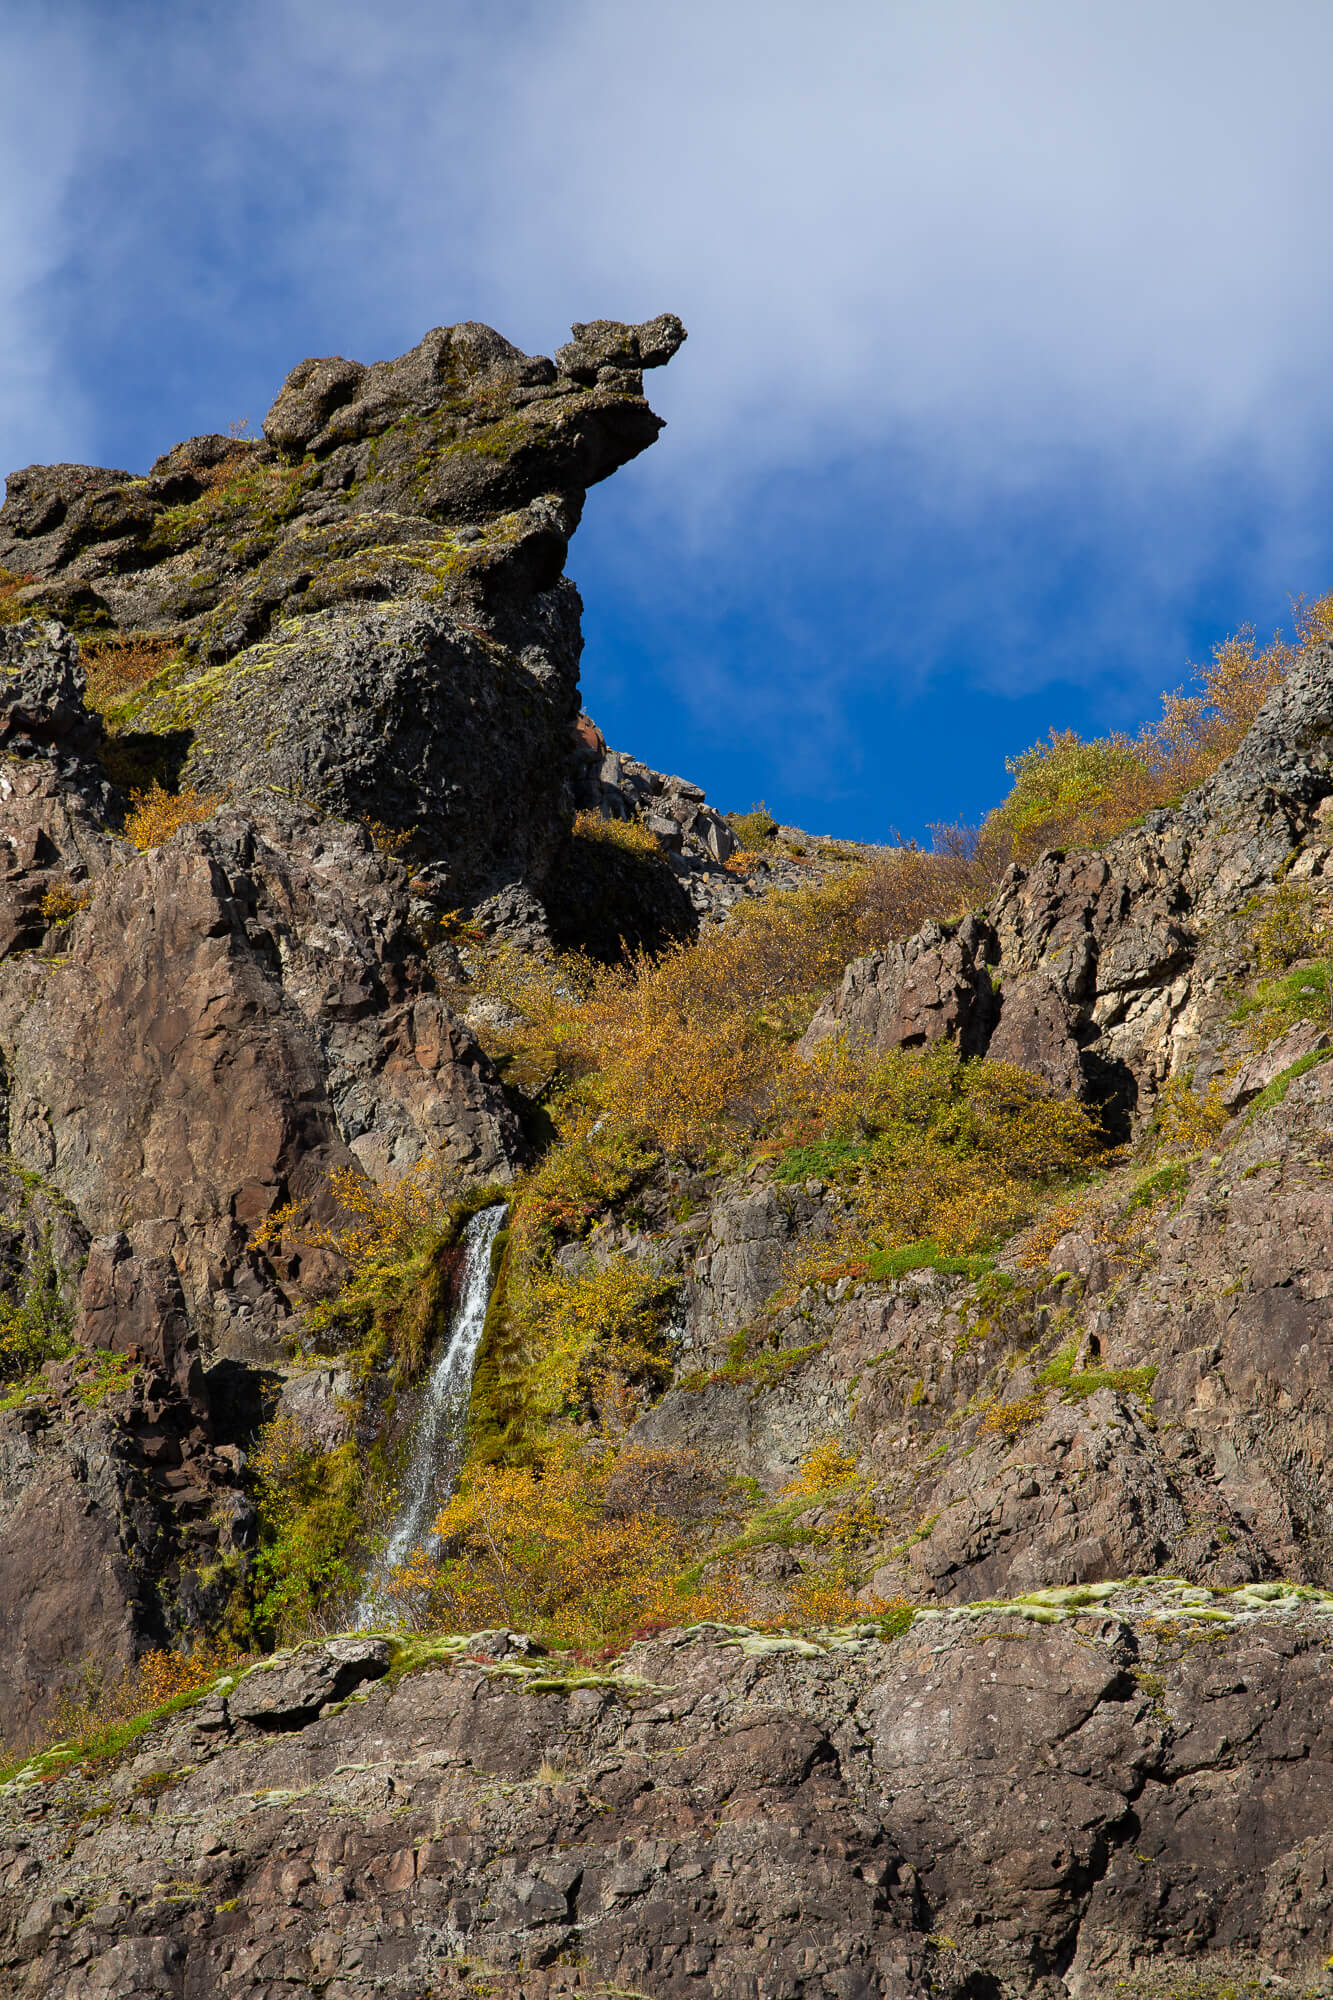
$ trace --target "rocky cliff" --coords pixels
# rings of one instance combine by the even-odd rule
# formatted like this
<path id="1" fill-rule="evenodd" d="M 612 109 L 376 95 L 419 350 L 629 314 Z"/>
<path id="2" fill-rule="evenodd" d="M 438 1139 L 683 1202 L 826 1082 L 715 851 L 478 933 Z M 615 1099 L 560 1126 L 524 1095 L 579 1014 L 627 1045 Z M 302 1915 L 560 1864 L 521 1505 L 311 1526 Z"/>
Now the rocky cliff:
<path id="1" fill-rule="evenodd" d="M 661 426 L 643 398 L 641 370 L 667 362 L 685 335 L 670 315 L 642 326 L 582 325 L 554 361 L 526 356 L 482 325 L 437 329 L 397 362 L 305 361 L 290 374 L 257 440 L 210 435 L 175 447 L 145 477 L 82 466 L 31 467 L 10 476 L 0 519 L 0 1050 L 15 1310 L 44 1256 L 57 1268 L 55 1348 L 42 1394 L 0 1413 L 0 1731 L 12 1741 L 77 1669 L 179 1638 L 216 1614 L 253 1534 L 253 1510 L 237 1484 L 235 1442 L 278 1388 L 294 1306 L 334 1267 L 318 1246 L 283 1257 L 255 1244 L 266 1218 L 288 1204 L 318 1215 L 340 1165 L 388 1183 L 429 1155 L 464 1182 L 507 1181 L 525 1152 L 519 1121 L 490 1062 L 446 997 L 458 966 L 450 925 L 542 940 L 553 877 L 578 926 L 580 868 L 569 832 L 588 757 L 578 730 L 579 596 L 561 569 L 588 488 L 652 442 Z M 687 894 L 666 864 L 649 871 L 662 905 L 643 939 L 696 922 Z M 135 842 L 125 838 L 129 789 L 167 815 Z M 84 1379 L 79 1356 L 126 1356 L 124 1377 Z M 55 1522 L 59 1559 L 49 1562 L 41 1522 Z"/>
<path id="2" fill-rule="evenodd" d="M 560 572 L 584 492 L 656 435 L 639 379 L 684 337 L 669 316 L 636 328 L 595 322 L 545 362 L 477 326 L 438 330 L 396 363 L 303 362 L 255 439 L 208 438 L 175 448 L 144 478 L 63 466 L 14 475 L 0 520 L 0 1044 L 5 1090 L 0 1539 L 0 1711 L 19 1748 L 62 1681 L 218 1629 L 260 1532 L 245 1455 L 276 1406 L 324 1450 L 365 1443 L 409 1384 L 375 1354 L 350 1417 L 346 1353 L 291 1372 L 304 1316 L 346 1273 L 321 1228 L 341 1169 L 383 1190 L 431 1160 L 474 1202 L 510 1187 L 540 1213 L 552 1286 L 608 1272 L 671 1303 L 648 1369 L 597 1448 L 700 1474 L 695 1567 L 724 1566 L 751 1612 L 579 1652 L 508 1631 L 315 1639 L 213 1677 L 117 1740 L 42 1752 L 0 1783 L 0 1961 L 16 1994 L 145 1995 L 823 1995 L 833 2000 L 1218 2000 L 1249 1991 L 1328 1995 L 1333 1400 L 1329 926 L 1333 925 L 1333 647 L 1311 646 L 1270 695 L 1240 748 L 1197 791 L 1096 851 L 1046 853 L 956 921 L 886 929 L 794 1023 L 767 992 L 760 1026 L 804 1055 L 955 1051 L 1027 1107 L 1078 1106 L 1118 1148 L 979 1256 L 914 1241 L 823 1278 L 810 1254 L 858 1227 L 851 1180 L 870 1132 L 837 1148 L 631 1148 L 567 1186 L 541 1179 L 549 1073 L 527 1077 L 491 1028 L 522 1008 L 522 966 L 570 945 L 599 958 L 692 935 L 771 895 L 865 860 L 784 834 L 752 854 L 694 786 L 611 750 L 577 705 L 578 598 Z M 493 1388 L 516 1267 L 508 1250 L 482 1357 Z M 443 1323 L 449 1243 L 425 1271 L 427 1349 Z M 784 1615 L 795 1589 L 856 1601 L 837 1618 Z M 587 1430 L 600 1390 L 582 1380 L 564 1419 Z M 473 975 L 485 952 L 506 975 L 491 995 Z"/>

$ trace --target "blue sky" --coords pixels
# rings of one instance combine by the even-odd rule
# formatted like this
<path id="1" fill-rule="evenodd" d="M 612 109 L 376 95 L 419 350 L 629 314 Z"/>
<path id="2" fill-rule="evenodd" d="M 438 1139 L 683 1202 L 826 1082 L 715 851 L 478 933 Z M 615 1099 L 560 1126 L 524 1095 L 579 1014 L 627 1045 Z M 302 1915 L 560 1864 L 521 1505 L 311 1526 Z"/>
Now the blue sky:
<path id="1" fill-rule="evenodd" d="M 692 338 L 650 389 L 670 428 L 650 453 L 593 494 L 569 564 L 586 600 L 585 699 L 612 742 L 698 781 L 725 807 L 757 801 L 805 826 L 873 839 L 980 814 L 1005 791 L 1004 759 L 1055 726 L 1134 726 L 1226 630 L 1283 620 L 1290 595 L 1333 588 L 1333 201 L 1333 9 L 1303 0 L 1115 0 L 801 0 L 680 0 L 651 9 L 603 0 L 42 0 L 9 0 L 0 105 L 0 467 L 65 458 L 142 467 L 181 436 L 263 414 L 288 369 L 306 354 L 393 355 L 438 323 L 482 318 L 533 352 L 551 352 L 573 319 L 681 313 Z"/>

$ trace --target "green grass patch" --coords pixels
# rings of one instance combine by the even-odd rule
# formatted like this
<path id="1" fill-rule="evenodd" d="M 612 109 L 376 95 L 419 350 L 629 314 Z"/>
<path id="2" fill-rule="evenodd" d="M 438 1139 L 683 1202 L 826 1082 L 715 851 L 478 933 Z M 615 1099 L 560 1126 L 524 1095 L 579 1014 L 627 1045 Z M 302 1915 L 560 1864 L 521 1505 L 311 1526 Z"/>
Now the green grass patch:
<path id="1" fill-rule="evenodd" d="M 1247 1125 L 1264 1112 L 1282 1103 L 1292 1083 L 1333 1056 L 1333 1049 L 1310 1051 L 1298 1058 L 1278 1075 L 1259 1095 L 1248 1109 L 1246 1120 Z"/>
<path id="2" fill-rule="evenodd" d="M 216 1684 L 183 1692 L 130 1718 L 102 1725 L 81 1736 L 54 1744 L 39 1752 L 12 1757 L 0 1767 L 0 1788 L 13 1784 L 22 1789 L 32 1784 L 52 1781 L 77 1769 L 88 1775 L 93 1767 L 103 1766 L 115 1759 L 157 1723 L 196 1704 L 212 1691 Z"/>
<path id="3" fill-rule="evenodd" d="M 1075 1371 L 1076 1344 L 1070 1341 L 1038 1375 L 1038 1387 L 1057 1389 L 1068 1400 L 1083 1399 L 1105 1388 L 1145 1397 L 1149 1395 L 1158 1370 L 1155 1365 L 1120 1369 L 1098 1368 Z"/>
<path id="4" fill-rule="evenodd" d="M 1171 1199 L 1177 1207 L 1188 1186 L 1189 1168 L 1185 1162 L 1174 1162 L 1143 1175 L 1135 1183 L 1126 1200 L 1123 1213 L 1127 1215 L 1141 1209 L 1151 1207 L 1164 1200 Z"/>
<path id="5" fill-rule="evenodd" d="M 827 1140 L 788 1149 L 780 1158 L 774 1171 L 774 1180 L 785 1183 L 798 1183 L 813 1179 L 828 1180 L 837 1178 L 840 1173 L 871 1158 L 875 1149 L 869 1142 Z"/>
<path id="6" fill-rule="evenodd" d="M 1330 1010 L 1330 965 L 1326 960 L 1302 965 L 1282 976 L 1260 981 L 1253 994 L 1241 998 L 1232 1012 L 1231 1019 L 1234 1024 L 1249 1024 L 1260 1048 L 1267 1046 L 1298 1021 L 1307 1020 L 1323 1025 L 1333 1025 L 1333 1014 Z"/>
<path id="7" fill-rule="evenodd" d="M 803 1516 L 845 1496 L 859 1484 L 855 1474 L 815 1493 L 797 1493 L 762 1507 L 736 1536 L 709 1550 L 703 1558 L 682 1572 L 679 1580 L 687 1590 L 697 1589 L 710 1565 L 772 1546 L 790 1548 L 820 1544 L 828 1539 L 827 1532 L 800 1525 Z"/>
<path id="8" fill-rule="evenodd" d="M 993 1272 L 995 1258 L 987 1253 L 957 1254 L 948 1252 L 932 1239 L 924 1239 L 895 1248 L 871 1251 L 869 1258 L 869 1275 L 879 1281 L 895 1281 L 916 1270 L 931 1269 L 943 1275 L 964 1277 L 977 1281 Z"/>

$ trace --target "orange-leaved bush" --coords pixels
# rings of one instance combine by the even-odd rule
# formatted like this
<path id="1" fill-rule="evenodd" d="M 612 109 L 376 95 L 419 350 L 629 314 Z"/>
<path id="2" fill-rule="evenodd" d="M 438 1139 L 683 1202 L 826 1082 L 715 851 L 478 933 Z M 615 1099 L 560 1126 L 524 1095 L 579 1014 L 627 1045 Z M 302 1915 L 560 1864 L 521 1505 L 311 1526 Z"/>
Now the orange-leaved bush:
<path id="1" fill-rule="evenodd" d="M 638 1630 L 705 1618 L 734 1619 L 746 1606 L 740 1583 L 726 1564 L 707 1583 L 690 1586 L 680 1575 L 692 1541 L 686 1524 L 650 1507 L 618 1503 L 614 1488 L 617 1461 L 570 1446 L 536 1466 L 473 1465 L 434 1524 L 444 1546 L 438 1558 L 420 1550 L 399 1573 L 396 1586 L 401 1602 L 418 1623 L 465 1632 L 501 1623 L 537 1634 L 555 1645 L 589 1648 L 623 1643 Z"/>
<path id="2" fill-rule="evenodd" d="M 125 820 L 124 834 L 141 853 L 154 848 L 166 841 L 183 826 L 204 822 L 217 811 L 219 800 L 189 788 L 177 793 L 169 792 L 155 780 L 147 790 L 131 790 L 131 809 Z"/>

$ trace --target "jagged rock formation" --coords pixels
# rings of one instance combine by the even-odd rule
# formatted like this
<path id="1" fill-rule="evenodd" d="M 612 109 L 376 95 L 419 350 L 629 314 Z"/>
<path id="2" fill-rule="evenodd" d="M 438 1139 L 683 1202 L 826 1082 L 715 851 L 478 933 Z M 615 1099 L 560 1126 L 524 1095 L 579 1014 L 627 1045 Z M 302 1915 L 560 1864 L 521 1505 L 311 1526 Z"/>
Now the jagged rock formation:
<path id="1" fill-rule="evenodd" d="M 1330 1605 L 1213 1599 L 1203 1590 L 1120 1591 L 1071 1606 L 924 1619 L 888 1645 L 847 1632 L 801 1641 L 717 1630 L 637 1645 L 610 1671 L 539 1659 L 501 1632 L 441 1645 L 429 1670 L 386 1681 L 387 1646 L 343 1641 L 256 1672 L 151 1733 L 108 1780 L 19 1781 L 0 1802 L 0 1959 L 16 1998 L 220 2000 L 281 1993 L 514 1995 L 822 1995 L 834 2000 L 978 2000 L 978 1996 L 1149 2000 L 1247 1990 L 1310 1996 L 1327 1993 L 1328 1797 L 1333 1761 L 1326 1669 Z"/>
<path id="2" fill-rule="evenodd" d="M 848 967 L 842 985 L 811 1024 L 807 1046 L 840 1028 L 880 1049 L 952 1038 L 969 1054 L 996 1054 L 1042 1073 L 1058 1089 L 1088 1095 L 1118 1112 L 1124 1126 L 1142 1118 L 1165 1077 L 1200 1064 L 1203 1079 L 1217 1067 L 1212 1045 L 1226 1013 L 1226 988 L 1246 966 L 1237 919 L 1246 900 L 1291 867 L 1294 881 L 1322 875 L 1327 854 L 1320 830 L 1333 811 L 1333 647 L 1315 645 L 1271 696 L 1239 751 L 1175 812 L 1157 811 L 1102 853 L 1048 854 L 1030 869 L 1011 868 L 990 908 L 951 931 L 931 924 L 914 938 Z"/>
<path id="3" fill-rule="evenodd" d="M 636 1443 L 689 1446 L 775 1501 L 818 1445 L 843 1445 L 868 1475 L 869 1592 L 921 1607 L 893 1640 L 850 1628 L 785 1640 L 717 1628 L 639 1642 L 609 1667 L 545 1660 L 507 1633 L 438 1642 L 427 1673 L 377 1639 L 330 1640 L 221 1685 L 100 1772 L 34 1766 L 0 1794 L 0 1964 L 19 1995 L 238 1994 L 802 1994 L 840 2000 L 1213 2000 L 1251 1980 L 1296 1997 L 1332 1992 L 1327 1968 L 1333 1237 L 1328 1208 L 1333 1032 L 1310 1018 L 1255 1048 L 1234 1009 L 1254 966 L 1253 912 L 1296 883 L 1333 915 L 1333 648 L 1303 656 L 1231 761 L 1189 799 L 1096 853 L 1048 854 L 959 926 L 933 925 L 848 967 L 808 1032 L 1014 1062 L 1141 1136 L 1169 1085 L 1231 1115 L 1192 1159 L 1138 1186 L 1128 1168 L 970 1275 L 929 1268 L 782 1293 L 793 1259 L 844 1219 L 835 1184 L 662 1165 L 572 1253 L 640 1257 L 679 1279 L 675 1380 L 633 1429 Z M 639 370 L 669 359 L 684 331 L 669 317 L 635 328 L 596 322 L 547 363 L 477 327 L 438 330 L 396 363 L 306 362 L 289 377 L 258 442 L 207 437 L 169 452 L 148 476 L 36 467 L 11 478 L 0 543 L 20 621 L 0 628 L 0 1056 L 5 1124 L 0 1272 L 10 1299 L 64 1284 L 72 1350 L 0 1419 L 0 1715 L 14 1738 L 89 1656 L 106 1665 L 208 1625 L 256 1532 L 234 1449 L 262 1398 L 330 1447 L 350 1436 L 339 1370 L 282 1381 L 283 1342 L 297 1297 L 336 1275 L 327 1250 L 266 1247 L 262 1225 L 289 1201 L 318 1215 L 332 1170 L 355 1161 L 382 1181 L 436 1151 L 473 1184 L 505 1180 L 526 1155 L 519 1117 L 457 1007 L 457 912 L 502 935 L 615 952 L 690 934 L 747 895 L 818 872 L 789 841 L 747 879 L 728 869 L 732 833 L 695 787 L 611 751 L 577 705 L 577 596 L 560 571 L 585 488 L 653 440 Z M 141 853 L 124 839 L 125 783 L 153 772 L 211 795 L 208 815 Z M 75 635 L 99 636 L 139 665 L 91 712 Z M 812 1535 L 744 1542 L 759 1585 L 818 1566 Z M 642 828 L 616 843 L 575 808 Z"/>
<path id="4" fill-rule="evenodd" d="M 435 329 L 408 355 L 369 367 L 337 358 L 300 363 L 265 419 L 263 442 L 216 436 L 193 439 L 160 457 L 147 477 L 81 466 L 31 467 L 10 476 L 0 519 L 0 566 L 29 578 L 18 603 L 87 631 L 161 636 L 173 656 L 120 704 L 115 721 L 141 755 L 188 783 L 239 798 L 273 789 L 315 808 L 412 832 L 426 888 L 445 908 L 497 899 L 495 914 L 530 914 L 568 825 L 579 649 L 578 594 L 561 572 L 587 489 L 651 444 L 661 426 L 642 396 L 641 369 L 666 363 L 685 336 L 678 319 L 665 315 L 640 327 L 594 321 L 550 359 L 526 356 L 484 325 Z"/>
<path id="5" fill-rule="evenodd" d="M 395 363 L 304 362 L 289 376 L 258 441 L 205 436 L 166 452 L 147 477 L 78 466 L 31 467 L 11 476 L 0 518 L 0 566 L 23 579 L 0 626 L 0 1148 L 25 1192 L 37 1187 L 69 1303 L 82 1281 L 78 1349 L 128 1355 L 146 1374 L 86 1414 L 74 1363 L 40 1406 L 0 1412 L 0 1734 L 15 1739 L 87 1656 L 107 1663 L 206 1625 L 218 1554 L 243 1552 L 248 1508 L 217 1438 L 233 1436 L 246 1395 L 272 1397 L 295 1298 L 335 1272 L 327 1251 L 262 1251 L 255 1235 L 284 1204 L 325 1213 L 330 1173 L 353 1162 L 383 1181 L 437 1152 L 464 1181 L 507 1180 L 524 1152 L 518 1121 L 490 1063 L 443 993 L 455 964 L 440 921 L 463 904 L 517 937 L 545 936 L 544 887 L 567 853 L 577 774 L 579 599 L 561 566 L 588 487 L 651 443 L 661 426 L 642 396 L 641 370 L 667 361 L 685 335 L 670 315 L 637 328 L 595 321 L 549 360 L 527 357 L 484 326 L 438 329 Z M 211 798 L 211 815 L 140 853 L 122 837 L 126 784 L 152 776 Z M 101 716 L 88 709 L 78 633 L 121 673 Z M 19 1232 L 9 1277 L 20 1292 L 43 1240 L 36 1223 Z M 59 1563 L 31 1527 L 43 1513 L 59 1524 Z"/>

